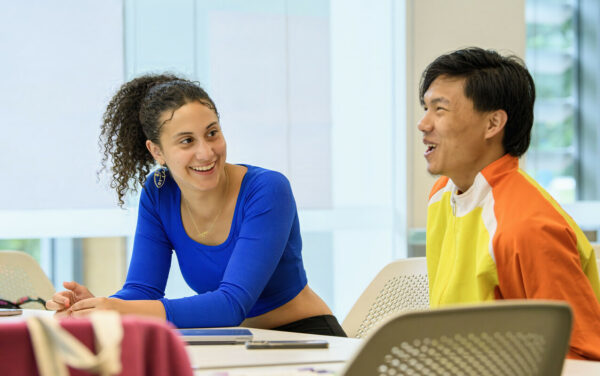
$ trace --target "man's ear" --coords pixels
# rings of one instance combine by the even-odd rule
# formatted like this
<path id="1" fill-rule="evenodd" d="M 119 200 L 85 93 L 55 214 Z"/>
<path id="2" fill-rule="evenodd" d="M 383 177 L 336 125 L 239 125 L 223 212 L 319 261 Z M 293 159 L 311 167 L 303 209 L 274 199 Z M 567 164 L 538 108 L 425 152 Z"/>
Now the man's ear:
<path id="1" fill-rule="evenodd" d="M 499 109 L 501 110 L 496 110 L 489 113 L 488 118 L 488 122 L 486 131 L 485 136 L 486 139 L 490 139 L 502 132 L 506 124 L 508 118 L 507 114 L 505 110 Z"/>
<path id="2" fill-rule="evenodd" d="M 165 164 L 165 160 L 162 154 L 162 152 L 160 146 L 150 140 L 146 140 L 146 146 L 148 150 L 151 154 L 157 163 L 161 165 L 161 166 Z"/>

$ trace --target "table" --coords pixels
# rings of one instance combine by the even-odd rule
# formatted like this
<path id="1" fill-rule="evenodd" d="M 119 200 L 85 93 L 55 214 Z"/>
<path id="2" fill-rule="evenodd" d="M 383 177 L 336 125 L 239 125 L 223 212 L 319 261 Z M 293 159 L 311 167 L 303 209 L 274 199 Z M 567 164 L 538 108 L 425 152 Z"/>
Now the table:
<path id="1" fill-rule="evenodd" d="M 4 322 L 13 321 L 20 321 L 33 316 L 49 316 L 47 317 L 53 316 L 55 312 L 42 309 L 39 310 L 35 309 L 22 309 L 23 313 L 21 315 L 11 316 L 0 316 L 0 323 Z"/>
<path id="2" fill-rule="evenodd" d="M 255 340 L 288 340 L 323 339 L 329 341 L 329 349 L 287 349 L 247 350 L 244 345 L 193 345 L 187 346 L 188 352 L 192 366 L 198 375 L 209 375 L 221 370 L 230 369 L 264 367 L 268 368 L 278 366 L 282 369 L 289 368 L 314 367 L 318 365 L 326 365 L 330 368 L 341 368 L 346 360 L 358 349 L 362 342 L 358 339 L 285 332 L 251 328 Z"/>
<path id="3" fill-rule="evenodd" d="M 600 362 L 592 361 L 588 361 L 576 360 L 566 359 L 562 374 L 565 376 L 585 376 L 600 375 Z"/>
<path id="4" fill-rule="evenodd" d="M 322 336 L 257 329 L 251 329 L 256 340 L 289 340 L 312 339 L 325 339 L 329 341 L 330 349 L 247 350 L 243 345 L 201 345 L 187 346 L 188 352 L 195 376 L 255 376 L 262 375 L 266 376 L 305 375 L 315 374 L 322 375 L 333 374 L 342 370 L 346 362 L 351 359 L 362 343 L 359 339 Z M 600 375 L 600 362 L 574 360 L 566 359 L 563 370 L 563 376 L 581 376 Z"/>
<path id="5" fill-rule="evenodd" d="M 242 345 L 200 345 L 186 346 L 187 351 L 196 376 L 270 376 L 311 374 L 311 372 L 299 373 L 299 370 L 306 370 L 311 368 L 323 375 L 322 371 L 339 372 L 343 369 L 345 362 L 349 360 L 362 343 L 359 339 L 312 335 L 259 329 L 251 329 L 256 340 L 290 340 L 313 339 L 325 339 L 329 341 L 330 345 L 328 349 L 297 349 L 275 350 L 248 350 Z M 579 376 L 600 375 L 600 362 L 572 360 L 566 359 L 563 371 L 563 376 Z M 50 316 L 54 313 L 50 311 L 25 309 L 22 315 L 18 316 L 0 317 L 0 323 L 10 321 L 19 321 L 31 316 Z"/>
<path id="6" fill-rule="evenodd" d="M 237 368 L 231 368 L 216 370 L 198 370 L 194 372 L 195 376 L 268 376 L 302 375 L 306 371 L 306 376 L 310 376 L 309 367 L 313 369 L 313 374 L 324 376 L 335 374 L 342 371 L 344 363 L 328 363 L 322 364 L 320 363 L 309 365 L 265 366 Z M 564 366 L 562 376 L 589 376 L 600 375 L 600 362 L 593 362 L 567 359 Z"/>

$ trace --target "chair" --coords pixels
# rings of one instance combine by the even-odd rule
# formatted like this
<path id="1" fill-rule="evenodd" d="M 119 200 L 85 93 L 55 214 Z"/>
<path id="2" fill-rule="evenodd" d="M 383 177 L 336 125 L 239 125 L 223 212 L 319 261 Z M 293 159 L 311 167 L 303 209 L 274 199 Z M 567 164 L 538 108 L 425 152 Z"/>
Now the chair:
<path id="1" fill-rule="evenodd" d="M 512 300 L 478 305 L 439 309 L 428 311 L 403 313 L 388 320 L 369 336 L 346 366 L 341 374 L 345 376 L 394 375 L 446 375 L 549 376 L 561 374 L 564 360 L 568 350 L 572 319 L 570 307 L 566 303 L 543 301 L 516 301 Z"/>
<path id="2" fill-rule="evenodd" d="M 55 292 L 54 287 L 35 259 L 26 253 L 18 251 L 0 251 L 0 298 L 13 301 L 24 296 L 29 296 L 33 298 L 41 298 L 45 300 L 50 299 Z M 35 309 L 45 309 L 40 303 L 27 303 L 22 305 L 22 308 Z"/>
<path id="3" fill-rule="evenodd" d="M 429 308 L 429 298 L 426 259 L 424 257 L 397 260 L 387 265 L 380 271 L 358 299 L 346 317 L 342 324 L 343 329 L 349 337 L 362 338 L 370 332 L 380 321 L 389 316 L 396 313 L 411 310 L 420 310 Z"/>

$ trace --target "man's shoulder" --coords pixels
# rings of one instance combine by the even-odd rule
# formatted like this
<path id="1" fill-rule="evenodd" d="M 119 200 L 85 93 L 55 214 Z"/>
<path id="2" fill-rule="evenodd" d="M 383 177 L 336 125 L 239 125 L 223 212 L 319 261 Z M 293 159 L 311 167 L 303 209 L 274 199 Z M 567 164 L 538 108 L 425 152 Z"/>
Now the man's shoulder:
<path id="1" fill-rule="evenodd" d="M 443 191 L 450 181 L 450 179 L 449 178 L 445 176 L 441 176 L 441 177 L 437 179 L 432 188 L 429 195 L 429 201 L 433 198 L 436 193 Z"/>
<path id="2" fill-rule="evenodd" d="M 494 202 L 494 210 L 498 223 L 498 234 L 504 234 L 503 238 L 513 238 L 525 237 L 529 238 L 544 237 L 554 233 L 572 232 L 577 224 L 571 223 L 569 216 L 546 190 L 522 170 L 518 170 L 508 175 L 492 187 Z"/>
<path id="3" fill-rule="evenodd" d="M 548 215 L 559 215 L 558 210 L 560 206 L 544 188 L 526 173 L 519 169 L 508 173 L 490 184 L 497 211 L 503 209 L 510 210 L 510 214 L 520 218 L 529 216 L 535 213 L 545 213 Z"/>

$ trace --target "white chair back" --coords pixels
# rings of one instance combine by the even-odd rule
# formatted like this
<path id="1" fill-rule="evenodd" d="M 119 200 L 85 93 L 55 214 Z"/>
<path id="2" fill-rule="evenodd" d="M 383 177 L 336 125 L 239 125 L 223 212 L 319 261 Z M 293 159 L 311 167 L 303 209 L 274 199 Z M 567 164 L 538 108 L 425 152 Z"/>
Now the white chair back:
<path id="1" fill-rule="evenodd" d="M 35 259 L 26 253 L 19 251 L 0 251 L 0 298 L 13 301 L 22 297 L 27 296 L 34 298 L 50 299 L 55 292 L 54 287 Z M 40 303 L 26 303 L 21 307 L 31 309 L 45 309 Z"/>
<path id="2" fill-rule="evenodd" d="M 363 338 L 379 323 L 385 318 L 397 313 L 406 311 L 427 309 L 429 305 L 429 298 L 426 257 L 418 257 L 398 260 L 386 265 L 377 275 L 358 299 L 342 323 L 343 328 L 349 337 Z"/>

